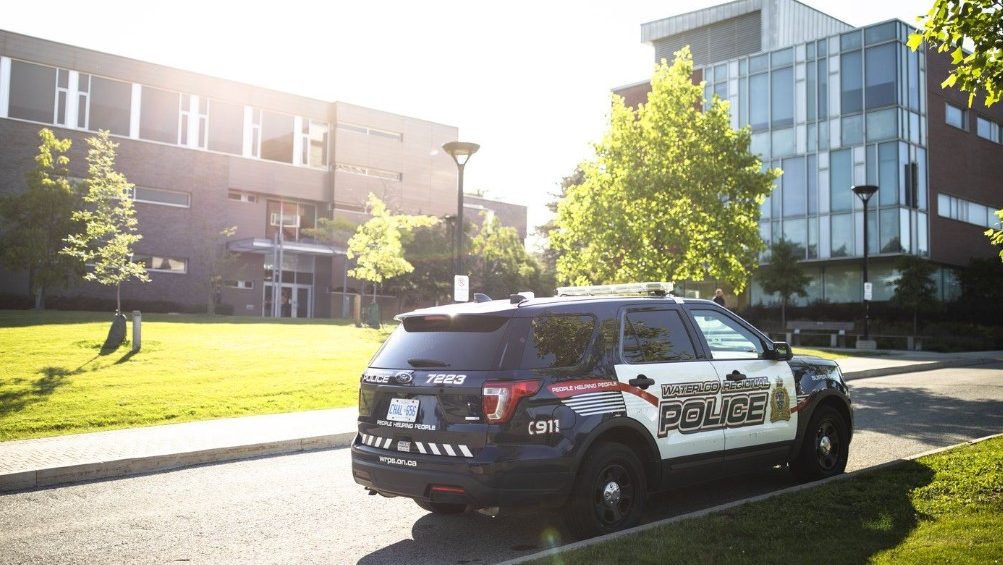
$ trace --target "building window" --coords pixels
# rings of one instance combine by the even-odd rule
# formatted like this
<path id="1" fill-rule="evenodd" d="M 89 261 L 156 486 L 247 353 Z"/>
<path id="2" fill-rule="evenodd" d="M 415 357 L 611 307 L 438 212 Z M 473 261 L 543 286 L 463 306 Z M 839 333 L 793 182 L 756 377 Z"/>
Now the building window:
<path id="1" fill-rule="evenodd" d="M 390 171 L 368 167 L 345 164 L 336 164 L 336 170 L 358 175 L 374 177 L 398 182 L 402 180 L 402 174 L 398 172 Z"/>
<path id="2" fill-rule="evenodd" d="M 1001 143 L 1001 125 L 990 120 L 977 116 L 977 135 L 982 138 L 986 139 L 995 143 Z"/>
<path id="3" fill-rule="evenodd" d="M 132 85 L 125 82 L 94 76 L 91 81 L 90 106 L 88 125 L 90 131 L 109 130 L 112 134 L 126 136 L 130 134 L 130 126 L 132 91 Z"/>
<path id="4" fill-rule="evenodd" d="M 67 106 L 69 99 L 69 71 L 65 69 L 57 69 L 56 102 L 56 109 L 55 107 L 56 116 L 55 125 L 70 126 L 67 122 L 68 118 L 67 113 Z"/>
<path id="5" fill-rule="evenodd" d="M 206 99 L 208 119 L 207 141 L 209 150 L 236 155 L 242 155 L 244 109 L 240 106 L 220 101 Z"/>
<path id="6" fill-rule="evenodd" d="M 317 168 L 327 168 L 327 162 L 329 128 L 327 124 L 305 119 L 303 121 L 301 135 L 302 149 L 301 162 L 306 165 Z"/>
<path id="7" fill-rule="evenodd" d="M 187 274 L 187 259 L 160 256 L 136 254 L 132 257 L 134 262 L 143 264 L 148 271 L 157 272 L 162 272 L 178 274 Z"/>
<path id="8" fill-rule="evenodd" d="M 899 159 L 897 142 L 889 142 L 878 145 L 878 204 L 882 206 L 898 204 L 899 192 Z"/>
<path id="9" fill-rule="evenodd" d="M 830 210 L 835 211 L 850 211 L 853 195 L 851 191 L 853 184 L 852 180 L 853 176 L 851 149 L 832 152 L 830 156 Z"/>
<path id="10" fill-rule="evenodd" d="M 753 131 L 762 131 L 769 128 L 769 111 L 770 107 L 769 98 L 769 75 L 765 73 L 750 76 L 749 81 L 749 108 L 750 124 Z"/>
<path id="11" fill-rule="evenodd" d="M 865 100 L 867 110 L 896 104 L 896 94 L 898 90 L 896 82 L 898 75 L 896 68 L 896 61 L 897 43 L 889 43 L 875 47 L 866 48 L 865 74 Z"/>
<path id="12" fill-rule="evenodd" d="M 260 159 L 292 164 L 293 160 L 293 144 L 294 122 L 293 116 L 266 111 L 260 111 Z"/>
<path id="13" fill-rule="evenodd" d="M 980 204 L 942 193 L 938 197 L 938 216 L 948 218 L 982 227 L 999 227 L 1000 222 L 995 213 L 996 208 Z"/>
<path id="14" fill-rule="evenodd" d="M 398 141 L 402 141 L 403 137 L 402 133 L 384 129 L 372 128 L 366 126 L 345 122 L 337 124 L 336 128 L 346 131 L 350 131 L 367 135 L 392 139 Z"/>
<path id="15" fill-rule="evenodd" d="M 841 90 L 841 112 L 844 114 L 860 112 L 863 106 L 862 74 L 861 55 L 860 51 L 841 54 L 840 74 Z"/>
<path id="16" fill-rule="evenodd" d="M 176 144 L 179 136 L 178 131 L 180 97 L 179 93 L 143 86 L 141 95 L 140 132 L 140 138 L 147 140 Z"/>
<path id="17" fill-rule="evenodd" d="M 828 117 L 828 68 L 827 59 L 821 58 L 817 61 L 818 85 L 818 117 L 820 120 Z M 824 42 L 820 42 L 820 49 Z"/>
<path id="18" fill-rule="evenodd" d="M 141 202 L 169 206 L 186 208 L 190 207 L 190 193 L 186 192 L 167 190 L 136 186 L 133 191 L 133 197 L 136 202 Z"/>
<path id="19" fill-rule="evenodd" d="M 77 101 L 77 129 L 88 129 L 88 116 L 90 104 L 90 89 L 91 75 L 85 74 L 79 74 L 78 78 Z"/>
<path id="20" fill-rule="evenodd" d="M 286 241 L 299 241 L 301 237 L 301 230 L 314 228 L 316 224 L 316 205 L 306 204 L 288 201 L 268 200 L 266 204 L 266 215 L 267 219 L 266 232 L 266 237 L 272 239 L 281 229 L 282 239 Z"/>
<path id="21" fill-rule="evenodd" d="M 234 201 L 249 203 L 256 203 L 258 199 L 257 195 L 254 194 L 231 190 L 232 191 L 228 191 L 228 199 Z"/>
<path id="22" fill-rule="evenodd" d="M 224 282 L 225 286 L 229 288 L 240 289 L 254 289 L 254 281 L 246 280 L 228 280 Z"/>
<path id="23" fill-rule="evenodd" d="M 945 120 L 947 124 L 960 129 L 967 130 L 967 110 L 953 105 L 949 103 L 945 103 Z"/>
<path id="24" fill-rule="evenodd" d="M 794 120 L 794 93 L 793 67 L 788 67 L 782 69 L 774 70 L 771 75 L 771 110 L 771 122 L 772 128 L 792 127 Z"/>
<path id="25" fill-rule="evenodd" d="M 8 117 L 52 124 L 56 99 L 57 69 L 20 61 L 11 60 Z"/>
<path id="26" fill-rule="evenodd" d="M 798 216 L 805 216 L 807 207 L 807 186 L 804 157 L 797 157 L 783 160 L 783 174 L 781 178 L 783 186 L 783 217 Z"/>
<path id="27" fill-rule="evenodd" d="M 179 130 L 178 145 L 207 149 L 208 105 L 208 100 L 186 94 L 180 95 Z"/>

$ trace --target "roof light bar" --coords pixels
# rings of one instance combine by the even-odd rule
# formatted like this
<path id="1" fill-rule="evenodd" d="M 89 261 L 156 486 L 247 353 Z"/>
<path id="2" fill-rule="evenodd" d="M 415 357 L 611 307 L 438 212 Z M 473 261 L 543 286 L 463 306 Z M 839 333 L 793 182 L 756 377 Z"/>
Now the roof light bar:
<path id="1" fill-rule="evenodd" d="M 557 296 L 621 296 L 625 295 L 664 296 L 672 292 L 674 287 L 673 282 L 643 282 L 639 283 L 632 283 L 604 285 L 557 287 Z"/>

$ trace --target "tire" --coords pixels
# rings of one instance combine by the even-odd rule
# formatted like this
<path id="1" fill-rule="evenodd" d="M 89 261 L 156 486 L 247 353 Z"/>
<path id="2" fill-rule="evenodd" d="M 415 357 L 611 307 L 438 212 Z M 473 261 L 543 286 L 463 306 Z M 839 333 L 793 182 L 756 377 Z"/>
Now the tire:
<path id="1" fill-rule="evenodd" d="M 849 435 L 847 425 L 840 413 L 832 407 L 822 406 L 814 412 L 805 431 L 805 436 L 798 454 L 790 463 L 790 467 L 796 478 L 804 482 L 818 480 L 844 473 L 848 457 Z"/>
<path id="2" fill-rule="evenodd" d="M 610 443 L 600 443 L 590 450 L 577 475 L 571 497 L 564 508 L 565 521 L 570 533 L 579 539 L 583 539 L 613 532 L 631 527 L 638 523 L 642 514 L 647 494 L 646 476 L 635 452 L 622 444 Z"/>
<path id="3" fill-rule="evenodd" d="M 440 515 L 450 515 L 463 513 L 467 510 L 467 506 L 463 504 L 453 503 L 440 503 L 416 499 L 414 499 L 415 503 L 420 507 L 429 512 Z"/>

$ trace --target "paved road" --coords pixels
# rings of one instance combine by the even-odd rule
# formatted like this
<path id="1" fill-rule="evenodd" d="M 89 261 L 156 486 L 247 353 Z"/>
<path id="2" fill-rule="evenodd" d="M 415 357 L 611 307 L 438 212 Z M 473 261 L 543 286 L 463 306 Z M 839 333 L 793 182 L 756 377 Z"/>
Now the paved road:
<path id="1" fill-rule="evenodd" d="M 0 496 L 0 563 L 187 562 L 406 563 L 490 563 L 535 552 L 561 540 L 553 517 L 536 512 L 494 518 L 477 515 L 440 517 L 425 513 L 409 500 L 368 496 L 351 481 L 349 451 L 344 449 L 202 467 L 174 472 L 11 495 Z M 974 369 L 952 369 L 851 382 L 858 432 L 851 447 L 850 470 L 966 440 L 1003 431 L 1003 364 Z M 768 470 L 761 473 L 660 495 L 647 515 L 649 521 L 788 486 L 793 483 L 785 471 Z"/>

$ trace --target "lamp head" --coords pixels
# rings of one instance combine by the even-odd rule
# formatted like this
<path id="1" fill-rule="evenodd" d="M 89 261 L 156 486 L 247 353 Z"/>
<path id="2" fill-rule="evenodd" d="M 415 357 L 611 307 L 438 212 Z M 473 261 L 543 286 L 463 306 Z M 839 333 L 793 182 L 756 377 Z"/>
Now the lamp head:
<path id="1" fill-rule="evenodd" d="M 476 143 L 454 141 L 446 143 L 442 146 L 443 150 L 450 154 L 458 166 L 463 166 L 475 152 L 476 153 L 480 146 Z"/>
<path id="2" fill-rule="evenodd" d="M 865 204 L 878 190 L 878 187 L 873 185 L 857 185 L 850 188 Z"/>

